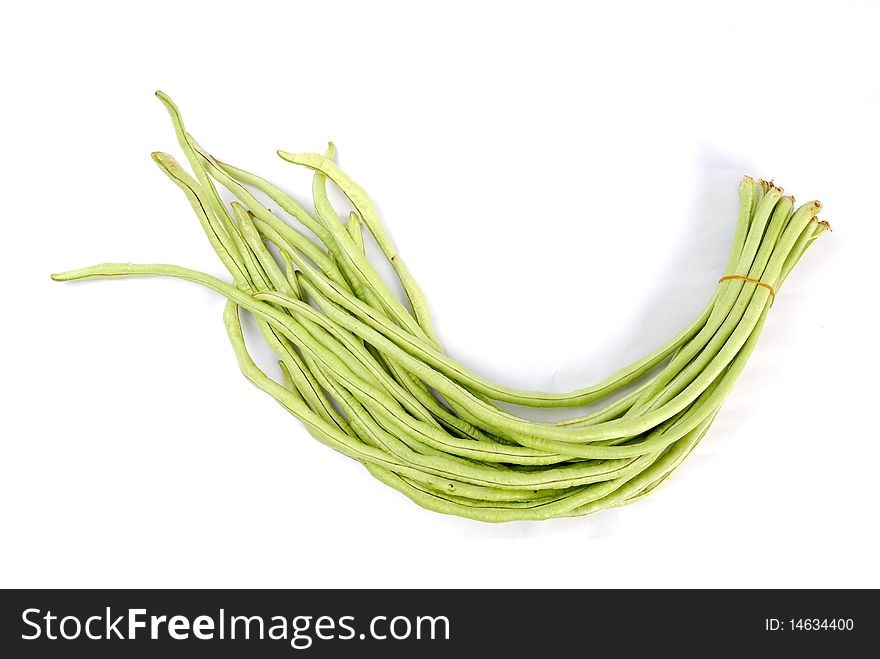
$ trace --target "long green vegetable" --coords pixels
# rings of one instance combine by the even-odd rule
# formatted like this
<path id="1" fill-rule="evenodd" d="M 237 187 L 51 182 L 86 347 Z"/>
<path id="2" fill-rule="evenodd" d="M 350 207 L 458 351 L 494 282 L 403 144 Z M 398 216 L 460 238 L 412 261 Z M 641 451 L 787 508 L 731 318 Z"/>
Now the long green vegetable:
<path id="1" fill-rule="evenodd" d="M 54 275 L 55 281 L 142 276 L 168 276 L 199 283 L 227 297 L 224 323 L 240 367 L 247 378 L 301 420 L 316 439 L 363 464 L 377 478 L 430 510 L 491 522 L 581 515 L 641 499 L 667 478 L 702 439 L 753 350 L 777 292 L 803 253 L 829 226 L 818 218 L 818 201 L 794 208 L 794 200 L 773 184 L 744 177 L 739 189 L 740 208 L 731 252 L 719 288 L 697 318 L 663 346 L 594 385 L 566 393 L 521 391 L 488 381 L 446 355 L 434 334 L 425 297 L 395 248 L 365 191 L 336 165 L 332 143 L 325 154 L 278 152 L 283 159 L 313 170 L 313 212 L 264 179 L 216 159 L 199 146 L 185 128 L 177 108 L 165 94 L 157 93 L 170 114 L 179 142 L 196 177 L 190 176 L 169 154 L 153 153 L 155 162 L 182 189 L 233 283 L 173 265 L 104 264 Z M 264 339 L 278 355 L 281 381 L 270 378 L 250 358 L 241 330 L 241 312 L 253 314 Z M 539 424 L 499 408 L 495 401 L 534 407 L 573 407 L 604 400 L 606 405 L 586 416 Z M 399 277 L 408 305 L 395 296 L 366 256 L 363 231 L 369 231 Z M 355 208 L 344 223 L 329 202 L 326 182 L 336 184 Z M 287 216 L 268 210 L 254 193 L 266 194 Z M 239 200 L 226 207 L 214 183 L 224 187 Z M 315 241 L 296 228 L 297 223 L 312 232 Z"/>

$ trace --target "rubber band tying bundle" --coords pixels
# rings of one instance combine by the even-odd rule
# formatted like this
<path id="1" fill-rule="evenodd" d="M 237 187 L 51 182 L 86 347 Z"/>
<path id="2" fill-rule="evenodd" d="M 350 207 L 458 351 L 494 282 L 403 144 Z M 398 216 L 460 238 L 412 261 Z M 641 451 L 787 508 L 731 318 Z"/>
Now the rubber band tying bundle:
<path id="1" fill-rule="evenodd" d="M 765 288 L 770 292 L 771 298 L 771 308 L 775 300 L 775 292 L 772 286 L 764 282 L 746 276 L 738 275 L 729 275 L 720 278 L 719 283 L 730 280 L 740 280 L 752 283 Z"/>

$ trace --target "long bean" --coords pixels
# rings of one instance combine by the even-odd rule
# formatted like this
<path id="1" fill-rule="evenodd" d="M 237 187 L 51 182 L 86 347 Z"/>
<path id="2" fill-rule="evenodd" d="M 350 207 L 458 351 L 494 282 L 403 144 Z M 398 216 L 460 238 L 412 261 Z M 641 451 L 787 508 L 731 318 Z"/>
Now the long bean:
<path id="1" fill-rule="evenodd" d="M 438 341 L 425 295 L 397 251 L 369 196 L 336 162 L 332 142 L 325 154 L 277 152 L 284 160 L 312 171 L 313 212 L 275 184 L 210 155 L 186 129 L 177 107 L 166 94 L 156 92 L 169 113 L 177 140 L 195 175 L 190 175 L 169 154 L 153 153 L 153 159 L 186 196 L 211 245 L 231 277 L 232 283 L 194 270 L 166 264 L 103 264 L 52 275 L 57 280 L 164 276 L 190 281 L 214 290 L 227 299 L 223 320 L 236 359 L 244 376 L 302 422 L 315 439 L 361 463 L 375 477 L 429 510 L 490 522 L 577 516 L 642 500 L 668 479 L 704 438 L 756 346 L 776 296 L 803 254 L 830 226 L 817 218 L 822 205 L 812 201 L 795 209 L 793 199 L 772 183 L 745 177 L 739 188 L 740 203 L 730 252 L 715 292 L 693 321 L 658 348 L 597 383 L 568 392 L 521 391 L 489 380 L 448 356 Z M 244 339 L 240 316 L 251 313 L 262 338 L 278 357 L 280 383 L 254 364 Z M 501 407 L 502 402 L 536 409 L 599 405 L 591 411 L 552 422 L 537 422 Z M 371 261 L 364 234 L 369 233 L 396 274 L 405 299 L 399 299 Z M 331 204 L 326 185 L 333 182 L 353 206 L 345 223 Z M 267 195 L 280 210 L 267 209 L 253 191 Z M 218 191 L 217 184 L 236 197 L 227 207 Z"/>

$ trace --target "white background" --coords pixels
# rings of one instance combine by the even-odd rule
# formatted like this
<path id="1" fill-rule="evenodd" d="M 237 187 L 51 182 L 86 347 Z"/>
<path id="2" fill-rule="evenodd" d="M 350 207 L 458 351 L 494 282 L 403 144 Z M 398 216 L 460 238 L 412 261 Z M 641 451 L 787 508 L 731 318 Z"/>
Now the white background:
<path id="1" fill-rule="evenodd" d="M 196 587 L 461 586 L 635 587 L 648 586 L 879 586 L 876 298 L 880 138 L 880 5 L 868 2 L 538 3 L 290 3 L 280 2 L 18 3 L 5 10 L 2 50 L 3 336 L 0 585 Z M 260 173 L 308 199 L 310 175 L 276 158 L 274 150 L 319 151 L 333 138 L 343 167 L 367 189 L 432 305 L 436 324 L 450 353 L 484 375 L 514 386 L 561 390 L 590 383 L 655 347 L 687 323 L 709 298 L 725 260 L 737 210 L 737 185 L 742 174 L 774 179 L 800 201 L 819 197 L 834 228 L 811 249 L 781 291 L 757 351 L 703 444 L 670 482 L 645 502 L 584 518 L 491 526 L 428 512 L 371 478 L 361 466 L 320 445 L 292 418 L 240 376 L 221 324 L 222 299 L 193 285 L 158 279 L 59 285 L 48 273 L 103 261 L 170 262 L 223 274 L 184 198 L 148 158 L 157 148 L 180 156 L 167 115 L 152 93 L 157 87 L 173 95 L 197 140 L 220 157 Z"/>

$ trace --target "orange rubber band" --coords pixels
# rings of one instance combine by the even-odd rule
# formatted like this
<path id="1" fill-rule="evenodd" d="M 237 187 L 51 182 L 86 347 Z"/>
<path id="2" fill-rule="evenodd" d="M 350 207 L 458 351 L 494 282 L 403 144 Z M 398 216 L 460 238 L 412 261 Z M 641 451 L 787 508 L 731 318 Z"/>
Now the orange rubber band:
<path id="1" fill-rule="evenodd" d="M 775 292 L 772 286 L 766 283 L 746 276 L 738 275 L 730 275 L 719 278 L 719 283 L 729 280 L 741 280 L 752 283 L 765 288 L 770 292 L 771 298 L 771 308 L 775 300 Z"/>

